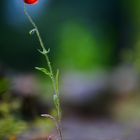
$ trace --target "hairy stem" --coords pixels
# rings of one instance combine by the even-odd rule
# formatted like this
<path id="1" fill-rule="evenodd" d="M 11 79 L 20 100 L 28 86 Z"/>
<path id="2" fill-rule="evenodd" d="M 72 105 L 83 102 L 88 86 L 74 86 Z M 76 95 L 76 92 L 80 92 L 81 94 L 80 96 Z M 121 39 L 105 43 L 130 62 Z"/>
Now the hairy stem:
<path id="1" fill-rule="evenodd" d="M 48 114 L 42 114 L 41 116 L 49 118 L 54 122 L 58 133 L 59 133 L 61 138 L 62 138 L 62 134 L 58 121 L 52 116 Z"/>
<path id="2" fill-rule="evenodd" d="M 56 120 L 54 121 L 58 123 L 57 124 L 56 126 L 61 139 L 62 140 L 62 134 L 60 125 L 61 119 L 61 113 L 60 100 L 59 95 L 58 82 L 53 71 L 51 63 L 48 55 L 49 51 L 49 48 L 48 51 L 45 49 L 45 46 L 43 42 L 39 31 L 38 28 L 32 18 L 27 11 L 26 6 L 26 4 L 24 4 L 24 12 L 28 19 L 31 24 L 34 28 L 32 31 L 35 31 L 39 41 L 42 51 L 39 50 L 39 53 L 40 51 L 42 55 L 43 54 L 47 63 L 49 74 L 49 76 L 51 80 L 54 92 L 54 96 L 57 97 L 57 101 L 55 102 L 54 100 L 55 108 L 56 106 L 57 116 L 57 120 L 53 117 L 52 121 L 53 120 Z"/>

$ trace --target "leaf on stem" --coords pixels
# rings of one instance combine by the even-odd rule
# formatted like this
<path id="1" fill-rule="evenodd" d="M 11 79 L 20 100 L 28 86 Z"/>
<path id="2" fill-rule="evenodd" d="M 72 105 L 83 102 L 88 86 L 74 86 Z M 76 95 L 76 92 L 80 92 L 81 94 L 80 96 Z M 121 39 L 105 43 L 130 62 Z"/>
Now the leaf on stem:
<path id="1" fill-rule="evenodd" d="M 35 28 L 29 31 L 30 36 L 31 35 L 35 33 L 36 32 L 36 28 Z"/>
<path id="2" fill-rule="evenodd" d="M 56 95 L 53 95 L 53 98 L 56 108 L 59 108 L 59 99 L 58 95 L 54 94 Z"/>
<path id="3" fill-rule="evenodd" d="M 44 49 L 42 50 L 44 51 L 42 51 L 38 49 L 39 53 L 43 54 L 44 55 L 48 54 L 50 51 L 50 47 L 48 50 Z"/>
<path id="4" fill-rule="evenodd" d="M 46 69 L 44 68 L 36 67 L 34 68 L 42 72 L 47 75 L 51 76 L 50 72 Z"/>
<path id="5" fill-rule="evenodd" d="M 56 76 L 56 87 L 58 93 L 59 91 L 59 69 L 57 69 Z"/>

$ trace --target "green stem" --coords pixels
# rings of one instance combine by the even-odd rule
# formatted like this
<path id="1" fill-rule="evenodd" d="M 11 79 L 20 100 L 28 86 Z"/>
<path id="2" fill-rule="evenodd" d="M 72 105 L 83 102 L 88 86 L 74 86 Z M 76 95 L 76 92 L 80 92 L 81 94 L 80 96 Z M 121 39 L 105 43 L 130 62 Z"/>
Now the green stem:
<path id="1" fill-rule="evenodd" d="M 61 114 L 60 105 L 59 92 L 58 87 L 57 83 L 58 84 L 55 78 L 55 76 L 52 68 L 51 63 L 48 56 L 48 52 L 45 48 L 45 46 L 43 42 L 39 31 L 38 28 L 33 20 L 27 11 L 26 6 L 26 4 L 24 4 L 24 12 L 32 26 L 33 26 L 39 41 L 40 45 L 42 49 L 42 53 L 45 57 L 49 70 L 50 76 L 52 83 L 52 84 L 54 91 L 54 96 L 55 94 L 58 98 L 58 102 L 57 105 L 55 105 L 57 111 L 57 115 L 58 121 L 57 121 L 59 124 L 60 126 L 61 118 Z M 58 130 L 60 130 L 59 132 L 61 140 L 62 140 L 62 136 L 61 129 Z"/>

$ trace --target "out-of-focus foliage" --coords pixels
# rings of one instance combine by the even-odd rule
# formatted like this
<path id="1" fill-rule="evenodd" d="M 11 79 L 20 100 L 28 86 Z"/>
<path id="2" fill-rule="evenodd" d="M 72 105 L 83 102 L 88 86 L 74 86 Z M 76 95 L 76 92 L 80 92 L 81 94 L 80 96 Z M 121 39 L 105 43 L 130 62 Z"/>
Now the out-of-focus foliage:
<path id="1" fill-rule="evenodd" d="M 10 138 L 11 137 L 16 136 L 24 132 L 27 128 L 27 125 L 24 121 L 23 123 L 20 119 L 19 121 L 11 116 L 8 116 L 2 119 L 0 119 L 0 129 L 1 127 L 0 132 L 0 139 L 2 140 L 6 138 Z"/>
<path id="2" fill-rule="evenodd" d="M 0 106 L 0 117 L 1 115 L 0 122 L 0 139 L 10 138 L 11 137 L 16 136 L 24 132 L 27 128 L 27 124 L 23 121 L 19 119 L 17 119 L 13 114 L 12 116 L 11 111 L 15 109 L 17 110 L 17 109 L 19 105 L 18 103 L 19 102 L 15 103 L 17 102 L 10 103 L 6 101 L 1 102 L 3 101 L 1 101 Z M 16 104 L 17 104 L 18 104 L 17 106 Z"/>
<path id="3" fill-rule="evenodd" d="M 0 78 L 0 94 L 4 93 L 8 90 L 9 86 L 9 81 L 6 79 Z"/>
<path id="4" fill-rule="evenodd" d="M 128 46 L 124 51 L 126 57 L 125 62 L 127 61 L 127 63 L 134 65 L 138 72 L 139 70 L 140 72 L 140 31 L 139 33 L 140 27 L 140 2 L 139 0 L 129 1 L 125 0 L 121 2 L 123 5 L 123 10 L 128 14 L 125 16 L 129 17 L 129 18 L 131 25 L 130 24 L 131 28 L 129 26 L 128 30 L 130 30 L 129 32 L 131 33 L 130 44 L 128 44 Z"/>

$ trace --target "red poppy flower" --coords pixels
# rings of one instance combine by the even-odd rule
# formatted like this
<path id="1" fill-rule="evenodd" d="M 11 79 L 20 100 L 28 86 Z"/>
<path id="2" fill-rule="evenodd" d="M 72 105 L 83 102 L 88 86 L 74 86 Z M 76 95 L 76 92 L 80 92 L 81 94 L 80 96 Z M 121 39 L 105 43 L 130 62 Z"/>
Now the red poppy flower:
<path id="1" fill-rule="evenodd" d="M 32 4 L 30 5 L 34 4 L 37 4 L 39 0 L 25 0 L 23 1 L 27 4 Z"/>

